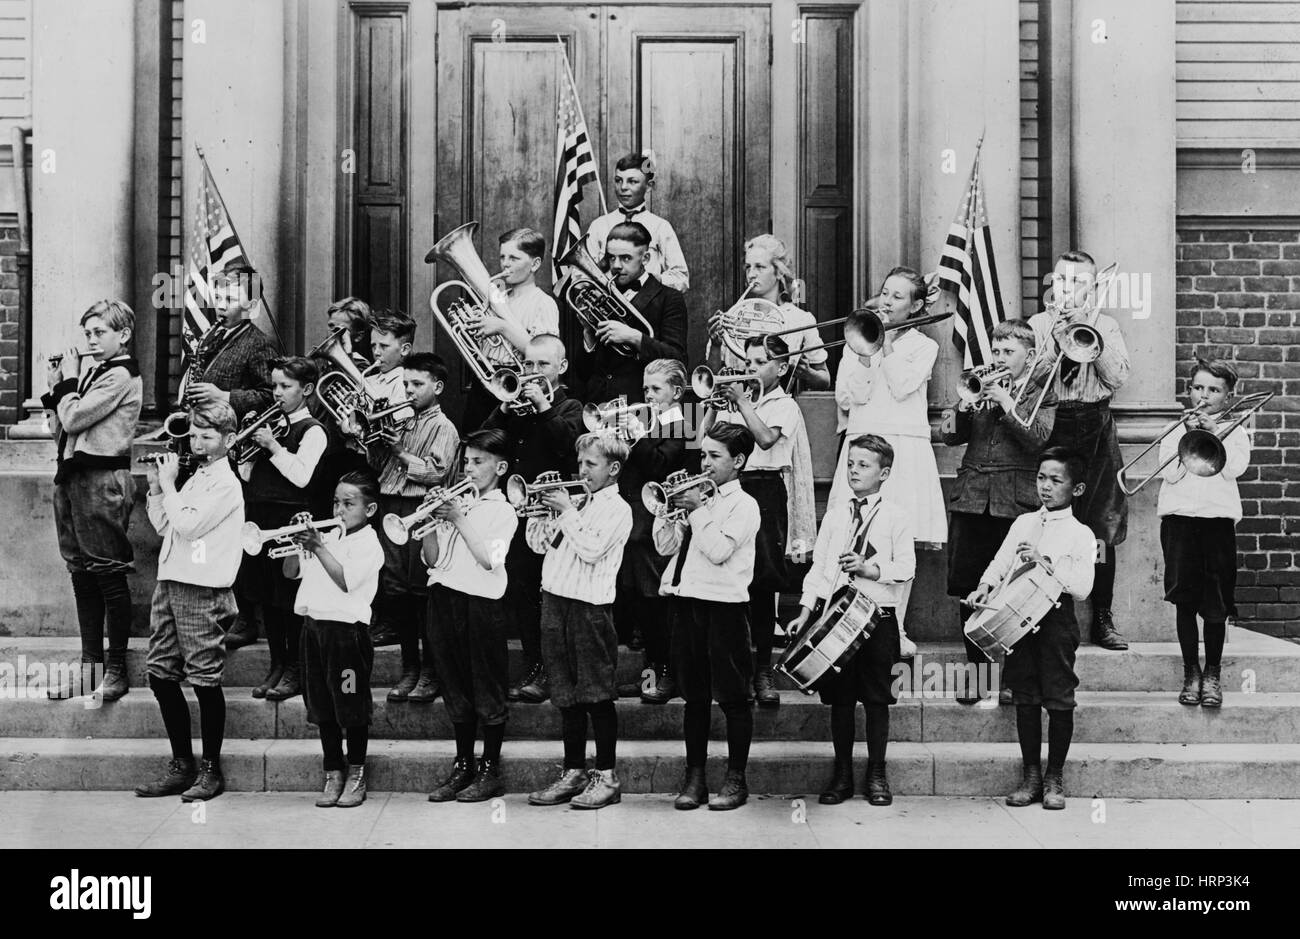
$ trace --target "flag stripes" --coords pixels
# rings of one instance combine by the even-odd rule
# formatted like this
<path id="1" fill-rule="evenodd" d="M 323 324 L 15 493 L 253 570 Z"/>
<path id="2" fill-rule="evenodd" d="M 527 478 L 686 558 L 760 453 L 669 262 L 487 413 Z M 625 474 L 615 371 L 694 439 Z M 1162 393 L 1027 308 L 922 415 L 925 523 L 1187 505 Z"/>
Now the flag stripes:
<path id="1" fill-rule="evenodd" d="M 991 358 L 991 334 L 996 325 L 1006 319 L 998 279 L 980 172 L 979 148 L 960 207 L 950 227 L 939 264 L 939 284 L 955 295 L 956 307 L 953 323 L 952 343 L 963 356 L 965 369 L 988 363 Z"/>

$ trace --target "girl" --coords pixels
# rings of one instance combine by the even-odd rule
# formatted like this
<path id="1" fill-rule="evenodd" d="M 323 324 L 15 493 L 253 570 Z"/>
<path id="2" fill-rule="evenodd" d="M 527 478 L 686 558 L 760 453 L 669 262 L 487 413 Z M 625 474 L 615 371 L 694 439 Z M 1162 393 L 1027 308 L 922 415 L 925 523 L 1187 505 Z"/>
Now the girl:
<path id="1" fill-rule="evenodd" d="M 895 451 L 893 471 L 881 486 L 882 497 L 903 510 L 921 547 L 941 546 L 947 539 L 946 515 L 928 419 L 928 381 L 938 354 L 938 344 L 917 330 L 884 332 L 882 350 L 870 356 L 858 356 L 848 350 L 842 357 L 836 380 L 836 400 L 848 412 L 847 437 L 870 433 L 882 436 Z M 890 271 L 882 284 L 878 314 L 886 325 L 922 315 L 930 302 L 924 277 L 910 268 L 899 266 Z M 838 511 L 851 495 L 846 475 L 847 449 L 842 447 L 826 511 Z M 901 637 L 901 650 L 904 658 L 915 654 L 915 647 L 904 631 L 906 610 L 912 585 L 909 581 L 903 588 L 896 609 Z"/>

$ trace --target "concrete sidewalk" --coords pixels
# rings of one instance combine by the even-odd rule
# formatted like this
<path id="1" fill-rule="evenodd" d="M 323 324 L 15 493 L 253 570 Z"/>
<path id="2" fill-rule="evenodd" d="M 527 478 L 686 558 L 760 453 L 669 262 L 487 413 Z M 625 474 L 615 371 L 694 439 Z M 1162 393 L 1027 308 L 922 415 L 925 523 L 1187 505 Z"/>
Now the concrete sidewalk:
<path id="1" fill-rule="evenodd" d="M 380 792 L 356 810 L 317 810 L 309 793 L 228 793 L 202 807 L 181 804 L 178 799 L 142 800 L 124 792 L 0 791 L 0 829 L 6 847 L 17 848 L 445 848 L 714 848 L 725 847 L 826 848 L 906 847 L 923 848 L 1300 848 L 1300 800 L 1071 800 L 1065 812 L 1047 812 L 1036 806 L 1012 811 L 995 798 L 906 797 L 887 808 L 873 808 L 861 799 L 835 807 L 759 796 L 736 812 L 675 812 L 669 794 L 626 796 L 620 805 L 589 813 L 561 807 L 549 809 L 528 806 L 524 794 L 513 794 L 495 803 L 432 805 L 421 794 Z"/>

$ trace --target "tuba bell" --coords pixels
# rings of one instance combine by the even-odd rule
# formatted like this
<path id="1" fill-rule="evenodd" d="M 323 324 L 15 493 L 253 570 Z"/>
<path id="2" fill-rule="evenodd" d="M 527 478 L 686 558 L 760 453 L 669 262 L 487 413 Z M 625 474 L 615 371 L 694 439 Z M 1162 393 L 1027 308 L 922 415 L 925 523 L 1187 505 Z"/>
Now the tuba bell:
<path id="1" fill-rule="evenodd" d="M 558 267 L 568 268 L 574 272 L 561 297 L 579 318 L 587 344 L 594 344 L 594 333 L 603 322 L 611 320 L 632 326 L 653 339 L 655 330 L 636 308 L 621 294 L 585 247 L 584 242 L 579 241 L 556 263 Z M 612 348 L 621 355 L 632 357 L 637 354 L 636 348 L 626 343 L 613 343 Z"/>

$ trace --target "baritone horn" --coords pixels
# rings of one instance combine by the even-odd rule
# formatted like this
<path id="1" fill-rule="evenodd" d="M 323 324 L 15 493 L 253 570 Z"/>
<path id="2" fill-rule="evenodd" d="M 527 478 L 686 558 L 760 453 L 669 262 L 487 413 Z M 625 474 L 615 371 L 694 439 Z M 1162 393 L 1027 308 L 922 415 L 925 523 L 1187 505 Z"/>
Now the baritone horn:
<path id="1" fill-rule="evenodd" d="M 1152 473 L 1133 486 L 1128 483 L 1127 474 L 1146 454 L 1160 445 L 1167 436 L 1203 409 L 1203 405 L 1187 410 L 1175 421 L 1166 426 L 1139 455 L 1122 466 L 1117 473 L 1117 480 L 1122 491 L 1128 496 L 1133 496 L 1152 480 L 1160 476 L 1166 467 L 1176 461 L 1181 463 L 1185 471 L 1200 477 L 1216 476 L 1223 471 L 1227 460 L 1225 441 L 1229 434 L 1238 428 L 1275 395 L 1272 391 L 1241 396 L 1218 415 L 1222 419 L 1226 419 L 1240 407 L 1246 408 L 1226 428 L 1212 432 L 1198 428 L 1187 431 L 1179 441 L 1176 453 L 1160 463 Z"/>
<path id="2" fill-rule="evenodd" d="M 331 363 L 333 369 L 322 374 L 316 385 L 316 393 L 322 404 L 340 426 L 355 418 L 362 426 L 362 442 L 367 445 L 373 444 L 390 434 L 399 433 L 413 424 L 416 415 L 409 402 L 404 400 L 390 404 L 387 398 L 375 398 L 366 390 L 364 374 L 358 367 L 342 341 L 348 327 L 338 326 L 331 330 L 329 336 L 307 354 L 307 358 L 324 357 Z"/>
<path id="3" fill-rule="evenodd" d="M 551 510 L 541 503 L 541 497 L 548 491 L 567 490 L 578 508 L 582 508 L 591 496 L 589 485 L 584 479 L 564 480 L 557 471 L 541 473 L 531 485 L 521 475 L 515 474 L 508 478 L 506 486 L 507 499 L 515 508 L 518 515 L 522 517 L 548 516 L 552 514 Z"/>
<path id="4" fill-rule="evenodd" d="M 564 290 L 561 298 L 578 317 L 582 325 L 585 343 L 594 347 L 596 331 L 603 322 L 611 320 L 632 326 L 650 337 L 654 338 L 654 328 L 621 293 L 587 250 L 583 242 L 579 241 L 557 262 L 557 266 L 571 269 L 574 273 Z M 638 349 L 627 343 L 614 343 L 611 347 L 622 356 L 634 357 Z"/>
<path id="5" fill-rule="evenodd" d="M 421 540 L 433 531 L 442 520 L 434 518 L 434 512 L 455 498 L 461 500 L 462 510 L 467 510 L 478 500 L 479 492 L 472 480 L 466 478 L 452 487 L 431 490 L 426 500 L 412 513 L 406 516 L 399 516 L 394 513 L 386 514 L 382 522 L 383 530 L 393 544 L 404 545 L 411 539 Z"/>
<path id="6" fill-rule="evenodd" d="M 253 522 L 247 522 L 242 526 L 240 538 L 243 549 L 247 554 L 254 556 L 260 554 L 267 541 L 274 541 L 278 545 L 267 552 L 267 558 L 276 559 L 303 554 L 301 547 L 292 541 L 294 536 L 313 530 L 320 532 L 342 527 L 342 521 L 336 518 L 330 518 L 318 521 L 312 520 L 307 513 L 299 513 L 292 524 L 276 529 L 262 530 Z"/>
<path id="7" fill-rule="evenodd" d="M 706 501 L 717 495 L 717 486 L 708 473 L 701 473 L 690 477 L 685 470 L 678 470 L 668 475 L 664 483 L 650 482 L 643 486 L 641 494 L 643 505 L 653 516 L 670 521 L 684 521 L 687 515 L 686 509 L 673 507 L 671 503 L 674 497 L 689 490 L 702 486 L 708 486 L 708 491 L 703 495 Z"/>

